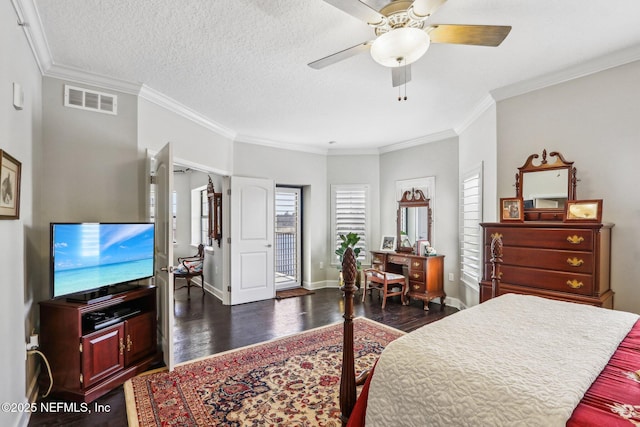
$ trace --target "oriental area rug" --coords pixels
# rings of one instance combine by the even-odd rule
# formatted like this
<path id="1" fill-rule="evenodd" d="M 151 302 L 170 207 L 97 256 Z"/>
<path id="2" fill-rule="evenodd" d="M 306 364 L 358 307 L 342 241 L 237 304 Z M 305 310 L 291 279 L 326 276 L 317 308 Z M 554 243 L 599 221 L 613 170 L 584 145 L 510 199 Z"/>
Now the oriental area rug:
<path id="1" fill-rule="evenodd" d="M 128 380 L 124 385 L 129 426 L 315 426 L 340 427 L 339 394 L 342 358 L 343 324 L 338 323 L 247 347 L 226 352 L 178 365 L 172 372 L 165 371 L 146 373 Z M 372 366 L 387 343 L 401 336 L 404 332 L 364 318 L 355 318 L 354 323 L 354 349 L 356 374 Z"/>

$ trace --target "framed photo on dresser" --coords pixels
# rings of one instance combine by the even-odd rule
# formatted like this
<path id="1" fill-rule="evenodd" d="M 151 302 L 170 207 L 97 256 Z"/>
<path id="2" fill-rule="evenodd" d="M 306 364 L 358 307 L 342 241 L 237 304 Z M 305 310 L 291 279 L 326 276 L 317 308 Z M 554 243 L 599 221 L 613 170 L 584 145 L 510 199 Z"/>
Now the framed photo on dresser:
<path id="1" fill-rule="evenodd" d="M 564 220 L 566 222 L 601 222 L 602 214 L 602 199 L 596 199 L 594 200 L 575 200 L 566 202 L 566 206 Z"/>
<path id="2" fill-rule="evenodd" d="M 501 222 L 523 222 L 524 218 L 523 199 L 518 197 L 514 198 L 500 198 L 500 218 Z"/>

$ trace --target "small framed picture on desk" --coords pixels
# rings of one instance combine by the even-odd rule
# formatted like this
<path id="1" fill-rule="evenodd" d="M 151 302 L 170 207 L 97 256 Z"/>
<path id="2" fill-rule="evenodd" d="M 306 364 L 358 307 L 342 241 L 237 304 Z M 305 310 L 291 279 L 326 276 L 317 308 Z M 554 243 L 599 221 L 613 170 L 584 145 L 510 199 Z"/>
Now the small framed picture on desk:
<path id="1" fill-rule="evenodd" d="M 391 252 L 395 250 L 396 244 L 396 236 L 383 236 L 382 239 L 380 247 L 380 251 L 384 251 Z"/>

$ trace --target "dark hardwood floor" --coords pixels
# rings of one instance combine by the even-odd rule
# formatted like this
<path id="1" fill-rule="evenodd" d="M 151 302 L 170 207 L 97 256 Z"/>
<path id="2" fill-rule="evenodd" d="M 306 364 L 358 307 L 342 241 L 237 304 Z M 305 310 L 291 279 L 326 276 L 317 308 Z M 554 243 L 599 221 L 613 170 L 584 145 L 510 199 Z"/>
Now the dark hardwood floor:
<path id="1" fill-rule="evenodd" d="M 175 302 L 174 357 L 177 363 L 183 362 L 220 352 L 296 333 L 329 324 L 343 321 L 343 310 L 342 293 L 337 289 L 321 289 L 310 295 L 279 300 L 275 299 L 233 306 L 225 306 L 213 296 L 207 294 L 202 298 L 199 290 L 192 290 L 190 300 L 185 289 L 176 291 Z M 355 315 L 371 319 L 407 332 L 456 312 L 454 308 L 446 307 L 441 312 L 439 303 L 430 303 L 430 310 L 425 312 L 420 301 L 414 301 L 408 306 L 401 306 L 398 296 L 390 299 L 383 311 L 376 292 L 362 303 L 360 291 L 354 301 Z M 121 386 L 89 404 L 90 409 L 95 404 L 103 405 L 110 412 L 70 413 L 64 411 L 32 414 L 28 426 L 119 427 L 127 425 L 126 409 L 123 387 Z M 41 390 L 46 390 L 46 382 L 41 385 Z M 57 400 L 47 398 L 51 403 Z"/>

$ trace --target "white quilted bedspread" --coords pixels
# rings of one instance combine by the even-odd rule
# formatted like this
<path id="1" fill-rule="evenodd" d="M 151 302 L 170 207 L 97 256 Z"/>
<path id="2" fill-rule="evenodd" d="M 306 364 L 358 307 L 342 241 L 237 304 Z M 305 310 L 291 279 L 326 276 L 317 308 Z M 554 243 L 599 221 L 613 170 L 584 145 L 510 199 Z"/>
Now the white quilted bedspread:
<path id="1" fill-rule="evenodd" d="M 528 426 L 564 426 L 584 394 L 638 318 L 635 314 L 604 309 L 573 303 L 567 303 L 530 296 L 507 294 L 423 327 L 392 342 L 382 353 L 371 382 L 366 418 L 366 427 L 413 426 Z"/>

